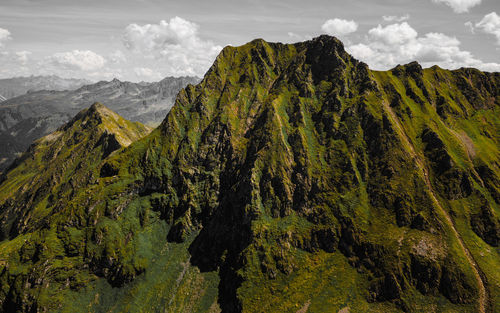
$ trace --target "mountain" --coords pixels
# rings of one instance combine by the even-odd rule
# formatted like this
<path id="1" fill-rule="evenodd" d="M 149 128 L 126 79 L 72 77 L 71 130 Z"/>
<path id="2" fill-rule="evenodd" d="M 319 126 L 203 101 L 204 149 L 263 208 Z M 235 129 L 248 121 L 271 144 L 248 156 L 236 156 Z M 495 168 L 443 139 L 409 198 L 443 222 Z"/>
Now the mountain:
<path id="1" fill-rule="evenodd" d="M 385 71 L 373 71 L 346 53 L 341 42 L 332 37 L 324 36 L 292 45 L 255 40 L 240 47 L 225 47 L 199 84 L 181 89 L 171 110 L 161 124 L 147 136 L 103 158 L 95 158 L 75 169 L 58 160 L 38 163 L 36 173 L 47 170 L 48 181 L 60 182 L 58 171 L 71 182 L 63 188 L 32 188 L 27 182 L 24 162 L 38 158 L 23 158 L 6 173 L 0 188 L 3 240 L 0 244 L 0 307 L 7 312 L 56 311 L 89 312 L 399 312 L 500 312 L 500 219 L 500 74 L 468 69 L 450 71 L 435 67 L 424 69 L 416 62 Z M 64 138 L 74 138 L 63 131 Z"/>
<path id="2" fill-rule="evenodd" d="M 48 76 L 41 76 L 19 77 L 0 79 L 0 102 L 10 98 L 16 97 L 30 92 L 42 90 L 72 90 L 91 83 L 90 81 L 83 79 L 63 78 L 53 75 Z"/>
<path id="3" fill-rule="evenodd" d="M 0 103 L 0 137 L 13 143 L 8 148 L 0 152 L 0 171 L 6 168 L 14 159 L 18 155 L 28 148 L 33 141 L 52 132 L 70 119 L 81 110 L 96 102 L 106 103 L 108 107 L 127 119 L 144 123 L 160 123 L 172 105 L 179 90 L 189 84 L 198 82 L 199 78 L 191 77 L 168 77 L 159 82 L 151 83 L 140 83 L 122 82 L 116 79 L 108 82 L 102 81 L 95 84 L 83 86 L 75 90 L 56 91 L 52 90 L 43 90 L 26 94 Z"/>
<path id="4" fill-rule="evenodd" d="M 148 134 L 152 129 L 139 123 L 126 120 L 99 103 L 95 103 L 91 107 L 80 112 L 69 122 L 54 132 L 39 139 L 11 166 L 11 170 L 1 179 L 9 184 L 2 184 L 2 197 L 0 202 L 5 204 L 0 212 L 0 222 L 1 228 L 0 239 L 4 239 L 12 234 L 25 231 L 26 220 L 35 220 L 51 213 L 30 205 L 40 201 L 40 197 L 50 196 L 42 201 L 55 202 L 64 194 L 72 194 L 75 183 L 84 184 L 89 184 L 93 181 L 92 172 L 93 167 L 113 152 L 134 142 Z M 23 224 L 13 224 L 20 220 L 17 215 L 22 213 Z"/>

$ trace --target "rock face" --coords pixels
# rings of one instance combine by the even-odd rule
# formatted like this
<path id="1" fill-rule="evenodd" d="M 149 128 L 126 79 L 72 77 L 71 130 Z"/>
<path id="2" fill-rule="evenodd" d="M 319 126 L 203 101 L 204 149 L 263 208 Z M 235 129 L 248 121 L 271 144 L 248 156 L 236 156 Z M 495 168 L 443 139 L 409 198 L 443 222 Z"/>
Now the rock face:
<path id="1" fill-rule="evenodd" d="M 7 99 L 22 95 L 28 92 L 32 92 L 42 90 L 56 90 L 60 91 L 67 90 L 73 90 L 92 82 L 84 79 L 68 79 L 52 75 L 50 76 L 41 76 L 19 77 L 0 79 L 0 94 Z"/>
<path id="2" fill-rule="evenodd" d="M 346 53 L 341 42 L 332 37 L 322 36 L 293 46 L 256 40 L 241 47 L 225 47 L 200 83 L 180 90 L 174 106 L 158 128 L 147 137 L 109 155 L 106 147 L 115 147 L 118 140 L 107 135 L 101 140 L 99 158 L 82 167 L 91 179 L 74 179 L 63 192 L 48 188 L 35 192 L 28 202 L 22 198 L 33 194 L 23 180 L 22 163 L 11 168 L 0 186 L 2 212 L 12 212 L 16 222 L 2 224 L 5 240 L 0 243 L 0 303 L 6 311 L 56 310 L 91 311 L 248 312 L 294 312 L 305 309 L 311 312 L 335 312 L 348 307 L 354 312 L 416 311 L 484 312 L 500 310 L 500 286 L 491 282 L 500 281 L 498 239 L 500 156 L 500 74 L 467 69 L 448 71 L 435 67 L 423 70 L 416 62 L 385 72 L 373 71 Z M 55 168 L 71 176 L 75 170 L 53 161 Z M 7 194 L 16 183 L 17 195 Z"/>
<path id="3" fill-rule="evenodd" d="M 0 137 L 11 142 L 5 150 L 0 151 L 0 171 L 9 165 L 15 157 L 27 149 L 33 141 L 52 132 L 69 120 L 81 110 L 96 102 L 106 103 L 110 108 L 129 120 L 155 124 L 161 122 L 173 104 L 176 95 L 180 89 L 191 83 L 196 83 L 200 79 L 193 77 L 168 77 L 159 82 L 151 83 L 140 83 L 122 82 L 116 79 L 108 82 L 104 81 L 82 87 L 75 90 L 66 90 L 62 91 L 48 90 L 33 91 L 0 103 Z"/>

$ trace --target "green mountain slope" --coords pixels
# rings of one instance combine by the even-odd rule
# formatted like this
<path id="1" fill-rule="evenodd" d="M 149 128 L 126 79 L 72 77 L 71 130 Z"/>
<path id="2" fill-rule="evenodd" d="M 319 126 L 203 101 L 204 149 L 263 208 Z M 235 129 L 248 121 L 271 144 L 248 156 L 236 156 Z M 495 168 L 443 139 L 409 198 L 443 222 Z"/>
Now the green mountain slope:
<path id="1" fill-rule="evenodd" d="M 241 312 L 377 312 L 400 311 L 423 312 L 492 312 L 500 310 L 500 248 L 500 152 L 500 74 L 467 69 L 448 71 L 435 67 L 423 70 L 416 62 L 385 72 L 373 72 L 345 52 L 342 43 L 332 37 L 322 36 L 306 42 L 287 45 L 256 40 L 241 47 L 225 47 L 200 84 L 183 89 L 163 123 L 148 136 L 104 158 L 90 160 L 82 167 L 84 175 L 58 161 L 49 163 L 69 177 L 91 177 L 60 188 L 40 190 L 37 197 L 45 200 L 17 207 L 13 203 L 32 191 L 19 166 L 11 170 L 0 186 L 3 216 L 17 216 L 4 219 L 2 230 L 6 239 L 0 243 L 0 303 L 5 311 L 49 310 L 53 311 L 140 312 Z M 17 184 L 20 195 L 12 196 L 10 184 Z"/>
<path id="2" fill-rule="evenodd" d="M 2 206 L 0 212 L 1 230 L 0 239 L 12 238 L 21 233 L 30 232 L 30 229 L 38 229 L 41 222 L 55 210 L 63 209 L 66 203 L 61 200 L 73 197 L 76 188 L 86 186 L 96 179 L 91 171 L 104 159 L 114 151 L 127 146 L 148 134 L 152 130 L 139 123 L 125 120 L 99 103 L 95 103 L 88 109 L 82 111 L 69 122 L 55 132 L 36 141 L 12 166 L 1 179 L 0 192 L 0 202 Z M 45 210 L 50 207 L 55 207 L 51 210 Z"/>

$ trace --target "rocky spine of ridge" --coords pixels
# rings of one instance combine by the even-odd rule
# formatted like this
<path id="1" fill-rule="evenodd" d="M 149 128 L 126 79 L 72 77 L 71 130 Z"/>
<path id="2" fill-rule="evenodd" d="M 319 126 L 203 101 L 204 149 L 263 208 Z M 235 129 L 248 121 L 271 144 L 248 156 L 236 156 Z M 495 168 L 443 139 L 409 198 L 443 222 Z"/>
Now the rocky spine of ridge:
<path id="1" fill-rule="evenodd" d="M 73 307 L 60 294 L 85 303 L 84 307 L 106 310 L 114 306 L 131 306 L 139 295 L 143 306 L 174 311 L 208 310 L 229 312 L 338 311 L 348 306 L 352 311 L 496 311 L 499 307 L 498 272 L 499 207 L 499 133 L 500 74 L 467 69 L 448 71 L 435 67 L 423 70 L 416 62 L 384 72 L 373 71 L 346 53 L 340 40 L 323 35 L 308 42 L 287 45 L 256 40 L 240 47 L 225 47 L 199 85 L 181 89 L 174 106 L 158 129 L 142 140 L 106 158 L 91 170 L 96 183 L 74 188 L 71 195 L 59 194 L 59 205 L 44 202 L 43 209 L 51 212 L 41 223 L 19 231 L 16 238 L 1 243 L 3 250 L 16 252 L 0 255 L 4 270 L 0 276 L 2 307 L 25 311 L 36 308 Z M 165 285 L 152 277 L 172 272 Z M 178 262 L 168 258 L 168 253 L 181 255 Z M 144 237 L 162 244 L 153 248 Z M 25 240 L 20 249 L 15 241 Z M 29 289 L 19 287 L 29 282 Z M 97 303 L 95 297 L 107 299 Z"/>

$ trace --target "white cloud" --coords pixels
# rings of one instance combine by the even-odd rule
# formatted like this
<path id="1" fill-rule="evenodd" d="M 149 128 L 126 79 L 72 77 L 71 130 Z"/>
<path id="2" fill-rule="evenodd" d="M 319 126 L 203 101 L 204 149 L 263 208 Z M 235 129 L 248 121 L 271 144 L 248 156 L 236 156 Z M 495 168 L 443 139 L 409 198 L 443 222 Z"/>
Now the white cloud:
<path id="1" fill-rule="evenodd" d="M 11 34 L 7 29 L 0 28 L 0 48 L 4 46 L 5 42 L 6 42 L 12 39 Z"/>
<path id="2" fill-rule="evenodd" d="M 178 17 L 174 17 L 168 21 L 163 20 L 156 24 L 149 24 L 143 25 L 131 24 L 126 27 L 123 36 L 123 44 L 128 50 L 150 59 L 157 59 L 162 61 L 162 69 L 166 75 L 203 75 L 210 66 L 222 47 L 214 44 L 210 41 L 201 39 L 198 34 L 199 26 L 194 23 Z"/>
<path id="3" fill-rule="evenodd" d="M 68 51 L 66 50 L 46 56 L 24 51 L 17 52 L 0 48 L 0 77 L 10 77 L 20 75 L 57 75 L 63 77 L 75 77 L 96 80 L 117 78 L 134 81 L 156 81 L 168 76 L 194 75 L 199 76 L 203 75 L 210 66 L 222 47 L 215 44 L 201 37 L 198 24 L 176 17 L 169 20 L 147 25 L 130 24 L 124 29 L 119 42 L 110 42 L 109 50 L 103 54 L 85 49 Z M 10 39 L 10 32 L 0 29 L 0 36 L 1 44 Z"/>
<path id="4" fill-rule="evenodd" d="M 66 78 L 84 78 L 92 80 L 111 79 L 115 77 L 119 78 L 123 77 L 121 69 L 115 68 L 110 68 L 105 64 L 110 63 L 101 56 L 91 51 L 83 51 L 75 50 L 66 52 L 56 53 L 50 56 L 42 58 L 29 51 L 5 52 L 0 52 L 0 64 L 5 65 L 0 67 L 0 77 L 8 77 L 38 75 L 55 75 Z"/>
<path id="5" fill-rule="evenodd" d="M 485 63 L 475 58 L 469 51 L 460 50 L 460 42 L 457 38 L 448 36 L 444 34 L 431 32 L 421 36 L 408 23 L 404 22 L 399 24 L 393 24 L 383 27 L 380 25 L 369 30 L 364 42 L 351 45 L 346 47 L 347 51 L 357 58 L 369 64 L 371 68 L 379 70 L 385 70 L 393 67 L 399 64 L 403 64 L 418 60 L 425 68 L 436 64 L 442 67 L 453 69 L 461 67 L 474 67 L 488 71 L 500 71 L 500 64 L 496 63 Z"/>
<path id="6" fill-rule="evenodd" d="M 284 42 L 289 43 L 293 43 L 300 42 L 312 39 L 312 36 L 307 34 L 305 35 L 301 35 L 296 33 L 290 32 L 288 32 L 287 35 L 288 35 L 288 39 L 285 39 Z"/>
<path id="7" fill-rule="evenodd" d="M 96 53 L 89 50 L 75 50 L 67 52 L 56 53 L 46 59 L 49 63 L 56 67 L 62 68 L 70 70 L 79 70 L 87 72 L 94 71 L 104 67 L 106 60 L 100 55 Z"/>
<path id="8" fill-rule="evenodd" d="M 376 58 L 376 54 L 377 52 L 368 45 L 363 43 L 359 43 L 346 47 L 346 50 L 355 57 L 367 63 L 371 66 L 378 66 L 377 62 L 374 59 Z"/>
<path id="9" fill-rule="evenodd" d="M 305 40 L 304 36 L 302 36 L 298 34 L 291 32 L 289 32 L 287 33 L 288 37 L 286 40 L 283 41 L 286 43 L 291 43 L 300 42 Z"/>
<path id="10" fill-rule="evenodd" d="M 139 79 L 142 80 L 150 81 L 159 80 L 163 78 L 163 77 L 160 73 L 156 72 L 149 68 L 141 67 L 136 67 L 135 69 L 134 67 L 134 72 Z"/>
<path id="11" fill-rule="evenodd" d="M 388 16 L 384 15 L 383 18 L 384 21 L 389 22 L 400 22 L 408 20 L 410 17 L 410 15 L 408 14 L 406 14 L 402 16 L 396 16 L 392 15 Z"/>
<path id="12" fill-rule="evenodd" d="M 464 25 L 464 27 L 465 25 L 467 29 L 473 34 L 475 33 L 474 28 L 474 26 L 472 22 L 468 21 L 469 22 L 465 22 Z"/>
<path id="13" fill-rule="evenodd" d="M 17 58 L 17 60 L 20 64 L 25 65 L 28 63 L 29 57 L 32 53 L 33 52 L 27 51 L 17 51 L 19 52 L 15 52 L 15 54 Z"/>
<path id="14" fill-rule="evenodd" d="M 358 25 L 355 21 L 351 20 L 347 20 L 335 18 L 334 19 L 330 19 L 325 22 L 322 26 L 321 29 L 326 33 L 330 35 L 337 36 L 341 37 L 349 34 L 354 32 L 358 29 Z"/>
<path id="15" fill-rule="evenodd" d="M 379 41 L 387 45 L 401 45 L 417 37 L 417 32 L 406 22 L 399 24 L 392 24 L 382 27 L 380 24 L 375 28 L 370 29 L 368 33 L 374 41 Z"/>
<path id="16" fill-rule="evenodd" d="M 469 11 L 469 9 L 480 4 L 482 0 L 431 0 L 435 3 L 442 3 L 452 8 L 455 13 L 464 13 Z"/>
<path id="17" fill-rule="evenodd" d="M 489 34 L 491 34 L 495 36 L 497 40 L 497 44 L 500 45 L 500 16 L 495 12 L 491 12 L 483 17 L 483 19 L 479 22 L 475 24 L 475 27 L 479 29 L 483 32 Z"/>
<path id="18" fill-rule="evenodd" d="M 0 64 L 3 64 L 0 67 L 0 77 L 5 77 L 26 76 L 30 74 L 30 68 L 27 67 L 31 59 L 28 57 L 31 53 L 27 51 L 12 52 L 4 51 L 0 51 Z"/>
<path id="19" fill-rule="evenodd" d="M 119 79 L 123 79 L 122 71 L 118 69 L 116 69 L 112 70 L 108 68 L 105 68 L 95 72 L 86 73 L 85 77 L 89 79 L 94 81 L 97 80 L 111 80 L 115 78 Z M 59 76 L 63 76 L 60 73 Z"/>
<path id="20" fill-rule="evenodd" d="M 289 32 L 287 33 L 290 40 L 291 39 L 293 41 L 299 41 L 303 40 L 303 36 L 300 35 L 292 32 Z"/>

